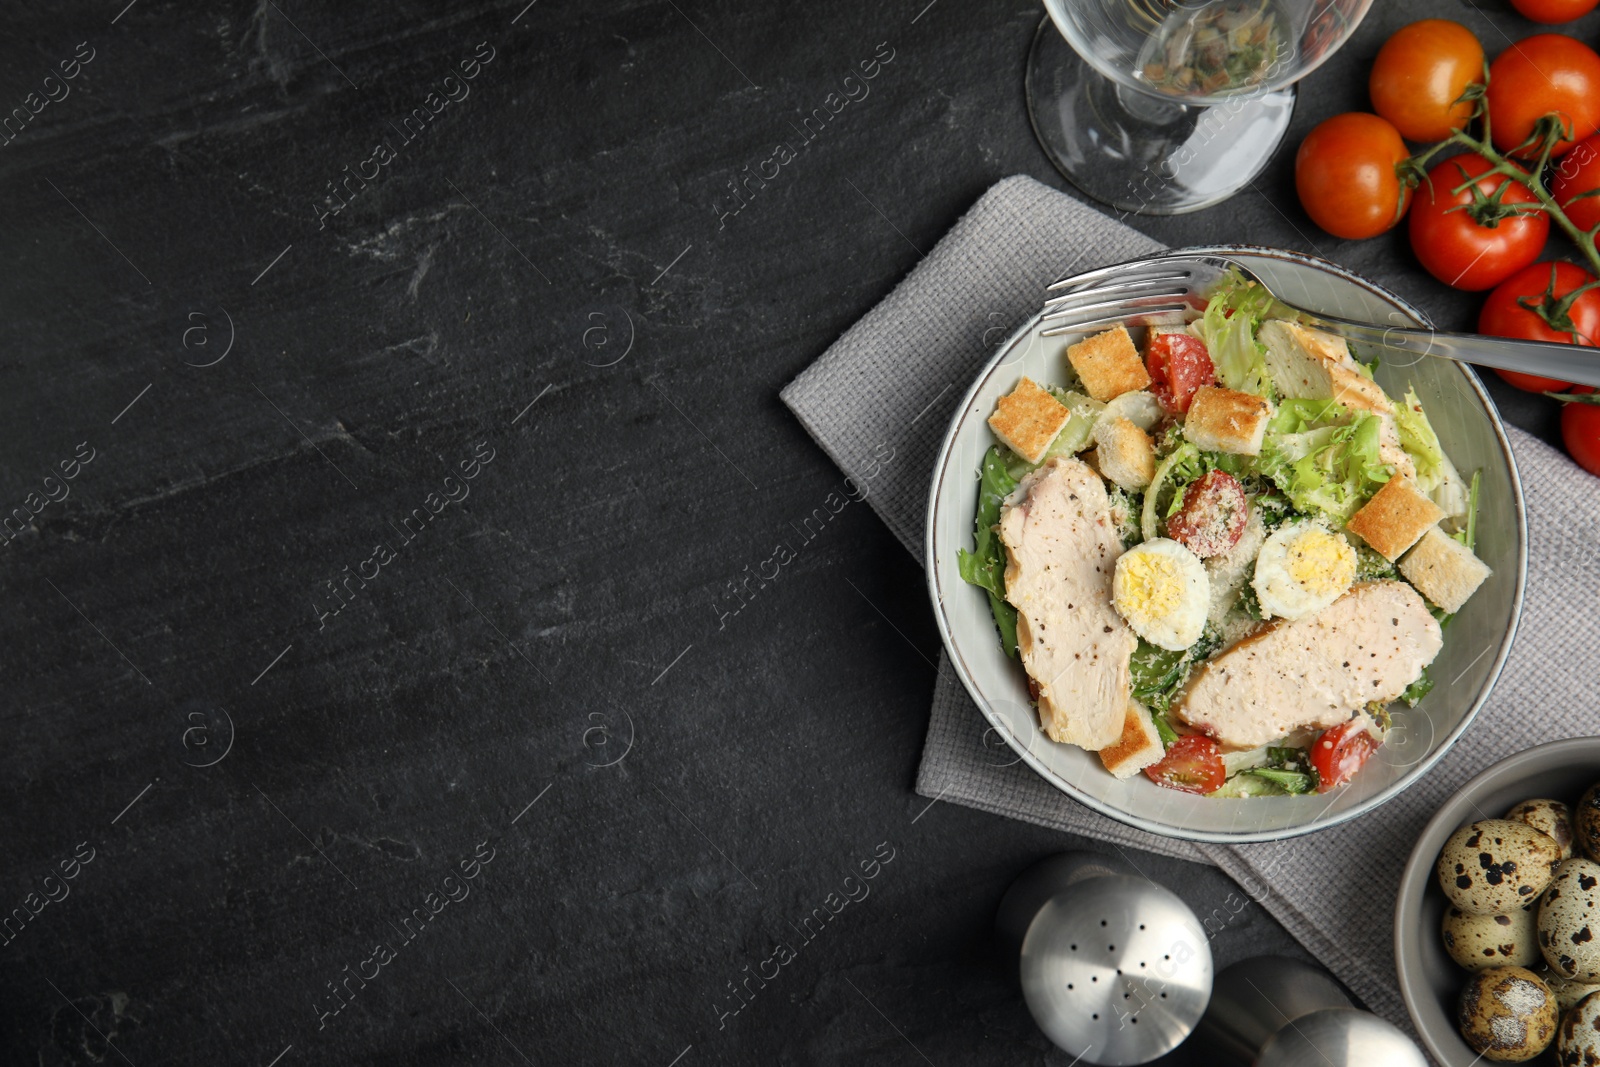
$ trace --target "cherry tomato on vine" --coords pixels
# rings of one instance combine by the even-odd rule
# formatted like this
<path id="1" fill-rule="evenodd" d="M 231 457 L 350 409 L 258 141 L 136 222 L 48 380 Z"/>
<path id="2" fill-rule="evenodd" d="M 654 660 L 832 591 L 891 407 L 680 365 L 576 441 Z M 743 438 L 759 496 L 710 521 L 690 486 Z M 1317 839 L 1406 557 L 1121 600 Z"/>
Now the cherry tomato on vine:
<path id="1" fill-rule="evenodd" d="M 1549 24 L 1557 24 L 1575 20 L 1588 13 L 1596 7 L 1600 0 L 1512 0 L 1513 5 L 1519 13 L 1532 21 Z"/>
<path id="2" fill-rule="evenodd" d="M 1600 475 L 1600 405 L 1580 399 L 1563 402 L 1561 418 L 1561 428 L 1563 441 L 1569 453 L 1577 464 L 1593 474 Z M 1580 395 L 1592 396 L 1596 391 L 1588 387 L 1581 387 L 1575 392 Z"/>
<path id="3" fill-rule="evenodd" d="M 1568 308 L 1559 308 L 1557 301 L 1594 280 L 1594 276 L 1572 263 L 1536 263 L 1518 271 L 1495 288 L 1480 312 L 1478 328 L 1482 334 L 1594 347 L 1600 340 L 1600 288 L 1580 295 Z M 1559 391 L 1571 388 L 1571 383 L 1535 375 L 1496 369 L 1497 375 L 1518 388 L 1535 392 Z M 1556 329 L 1538 312 L 1540 308 L 1558 323 L 1571 329 Z M 1600 353 L 1596 354 L 1596 363 L 1600 366 Z"/>
<path id="4" fill-rule="evenodd" d="M 1588 196 L 1580 195 L 1600 189 L 1600 134 L 1596 134 L 1578 143 L 1557 162 L 1551 190 L 1552 196 L 1578 228 L 1587 231 L 1600 224 L 1600 195 Z"/>
<path id="5" fill-rule="evenodd" d="M 1410 155 L 1395 126 L 1377 115 L 1352 112 L 1330 117 L 1312 130 L 1300 145 L 1295 162 L 1296 189 L 1303 207 L 1318 226 L 1338 237 L 1354 239 L 1370 238 L 1391 229 L 1401 218 L 1410 199 L 1410 189 L 1403 185 L 1396 168 Z"/>
<path id="6" fill-rule="evenodd" d="M 1552 156 L 1560 156 L 1576 142 L 1600 130 L 1600 54 L 1577 40 L 1561 34 L 1547 33 L 1528 37 L 1502 52 L 1490 66 L 1487 98 L 1494 146 L 1505 153 L 1517 148 L 1533 136 L 1537 121 L 1548 113 L 1560 114 L 1564 138 L 1555 145 Z M 1519 150 L 1520 156 L 1537 156 L 1537 145 Z"/>
<path id="7" fill-rule="evenodd" d="M 1386 41 L 1378 53 L 1369 81 L 1369 90 L 1375 112 L 1393 124 L 1405 139 L 1430 143 L 1448 138 L 1454 129 L 1464 127 L 1474 114 L 1473 102 L 1460 100 L 1470 85 L 1482 83 L 1485 55 L 1476 35 L 1459 23 L 1444 19 L 1426 19 L 1401 28 Z"/>
<path id="8" fill-rule="evenodd" d="M 1431 167 L 1410 211 L 1409 233 L 1411 245 L 1422 265 L 1435 277 L 1449 286 L 1470 291 L 1490 289 L 1539 257 L 1549 233 L 1549 219 L 1541 210 L 1522 214 L 1538 202 L 1524 185 L 1492 170 L 1492 165 L 1480 155 L 1469 153 L 1449 158 Z"/>
<path id="9" fill-rule="evenodd" d="M 1162 760 L 1144 770 L 1145 775 L 1158 785 L 1186 792 L 1209 793 L 1221 787 L 1226 781 L 1226 770 L 1216 741 L 1202 734 L 1181 736 L 1168 750 Z"/>
<path id="10" fill-rule="evenodd" d="M 1326 730 L 1311 746 L 1310 760 L 1318 776 L 1318 793 L 1326 792 L 1348 781 L 1381 744 L 1372 734 L 1364 717 L 1357 717 Z"/>

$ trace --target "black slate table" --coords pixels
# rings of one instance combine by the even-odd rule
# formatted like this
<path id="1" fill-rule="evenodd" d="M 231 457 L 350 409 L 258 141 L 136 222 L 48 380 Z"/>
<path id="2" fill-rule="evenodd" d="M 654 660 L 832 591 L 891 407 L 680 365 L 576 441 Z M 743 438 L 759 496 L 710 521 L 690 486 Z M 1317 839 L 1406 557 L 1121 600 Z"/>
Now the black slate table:
<path id="1" fill-rule="evenodd" d="M 79 0 L 0 11 L 0 112 L 0 239 L 7 266 L 0 331 L 0 512 L 7 513 L 0 653 L 4 770 L 0 1062 L 52 1064 L 823 1063 L 1068 1063 L 1034 1029 L 988 936 L 994 906 L 1011 877 L 1040 856 L 1086 843 L 912 794 L 938 644 L 918 567 L 864 507 L 848 507 L 756 602 L 729 618 L 722 594 L 841 479 L 775 398 L 780 388 L 881 297 L 991 183 L 1018 171 L 1063 185 L 1034 143 L 1022 104 L 1021 65 L 1042 11 L 1029 1 L 752 4 L 723 1 L 343 4 Z M 1231 238 L 1318 252 L 1391 286 L 1450 326 L 1469 325 L 1477 301 L 1428 281 L 1396 236 L 1350 244 L 1317 232 L 1295 202 L 1287 150 L 1251 189 L 1219 209 L 1133 223 L 1171 245 Z M 1464 20 L 1497 49 L 1534 28 L 1498 5 L 1388 0 L 1303 91 L 1290 144 L 1326 114 L 1363 106 L 1366 65 L 1388 32 L 1428 12 Z M 1266 914 L 1216 871 L 1145 856 L 1136 860 L 1214 920 L 1217 961 L 1298 949 Z M 736 212 L 726 191 L 863 59 L 890 55 L 872 90 Z M 1508 418 L 1553 440 L 1554 410 L 1489 381 Z M 821 932 L 796 926 L 832 900 L 843 904 Z"/>

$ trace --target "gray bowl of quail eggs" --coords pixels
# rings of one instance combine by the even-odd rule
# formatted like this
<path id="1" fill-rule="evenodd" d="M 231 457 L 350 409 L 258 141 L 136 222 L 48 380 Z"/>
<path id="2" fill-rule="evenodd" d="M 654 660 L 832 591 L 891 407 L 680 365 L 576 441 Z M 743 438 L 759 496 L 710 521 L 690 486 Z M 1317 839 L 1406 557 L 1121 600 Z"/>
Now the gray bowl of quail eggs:
<path id="1" fill-rule="evenodd" d="M 1416 1029 L 1436 1061 L 1451 1067 L 1491 1062 L 1600 1065 L 1600 736 L 1552 742 L 1520 753 L 1479 774 L 1440 809 L 1416 843 L 1403 875 L 1396 909 L 1395 948 L 1399 985 Z"/>

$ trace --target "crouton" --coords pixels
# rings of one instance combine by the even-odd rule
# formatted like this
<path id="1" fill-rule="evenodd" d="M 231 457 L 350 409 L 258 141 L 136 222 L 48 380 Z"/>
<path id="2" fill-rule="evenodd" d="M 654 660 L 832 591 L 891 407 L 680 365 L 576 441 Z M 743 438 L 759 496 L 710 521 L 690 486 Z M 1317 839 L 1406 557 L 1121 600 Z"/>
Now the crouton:
<path id="1" fill-rule="evenodd" d="M 1356 534 L 1391 563 L 1418 541 L 1429 528 L 1436 525 L 1444 515 L 1443 511 L 1408 478 L 1397 476 L 1392 478 L 1346 523 L 1346 529 Z"/>
<path id="2" fill-rule="evenodd" d="M 1259 330 L 1258 339 L 1266 348 L 1266 362 L 1276 388 L 1285 397 L 1333 400 L 1350 408 L 1385 413 L 1392 412 L 1393 405 L 1377 384 L 1365 375 L 1350 353 L 1344 338 L 1284 320 L 1269 320 Z"/>
<path id="3" fill-rule="evenodd" d="M 1024 376 L 1011 393 L 999 399 L 995 411 L 988 419 L 989 426 L 999 440 L 1029 463 L 1039 463 L 1047 450 L 1071 417 L 1069 409 L 1048 392 Z"/>
<path id="4" fill-rule="evenodd" d="M 1204 386 L 1195 391 L 1183 427 L 1184 436 L 1203 450 L 1248 455 L 1259 454 L 1266 428 L 1273 415 L 1272 405 L 1263 397 L 1218 386 Z"/>
<path id="5" fill-rule="evenodd" d="M 1071 346 L 1067 349 L 1067 358 L 1090 396 L 1102 404 L 1124 393 L 1148 388 L 1152 380 L 1125 326 L 1120 325 Z"/>
<path id="6" fill-rule="evenodd" d="M 1125 489 L 1138 490 L 1147 487 L 1153 478 L 1156 466 L 1153 442 L 1147 433 L 1128 418 L 1114 416 L 1101 418 L 1095 425 L 1092 436 L 1096 444 L 1097 467 L 1102 476 Z"/>
<path id="7" fill-rule="evenodd" d="M 1121 737 L 1098 753 L 1103 764 L 1116 778 L 1127 779 L 1164 758 L 1164 749 L 1150 713 L 1137 704 L 1131 702 L 1126 710 Z"/>
<path id="8" fill-rule="evenodd" d="M 1492 572 L 1472 551 L 1446 534 L 1436 525 L 1425 532 L 1415 547 L 1399 561 L 1398 569 L 1427 599 L 1445 611 L 1453 614 L 1459 610 Z"/>

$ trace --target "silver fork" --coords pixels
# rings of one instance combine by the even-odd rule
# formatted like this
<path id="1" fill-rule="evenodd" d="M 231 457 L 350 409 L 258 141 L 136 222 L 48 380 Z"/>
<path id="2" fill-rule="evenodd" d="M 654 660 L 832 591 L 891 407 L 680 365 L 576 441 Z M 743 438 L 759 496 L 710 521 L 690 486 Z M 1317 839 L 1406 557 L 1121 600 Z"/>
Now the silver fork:
<path id="1" fill-rule="evenodd" d="M 1149 325 L 1179 322 L 1231 269 L 1270 292 L 1262 280 L 1242 264 L 1225 256 L 1177 252 L 1091 271 L 1058 281 L 1048 288 L 1061 294 L 1046 300 L 1042 321 L 1050 325 L 1043 336 L 1081 332 L 1122 322 Z M 1431 356 L 1600 387 L 1600 350 L 1581 346 L 1358 322 L 1301 308 L 1273 294 L 1284 306 L 1313 320 L 1317 327 L 1351 341 L 1418 356 Z"/>

